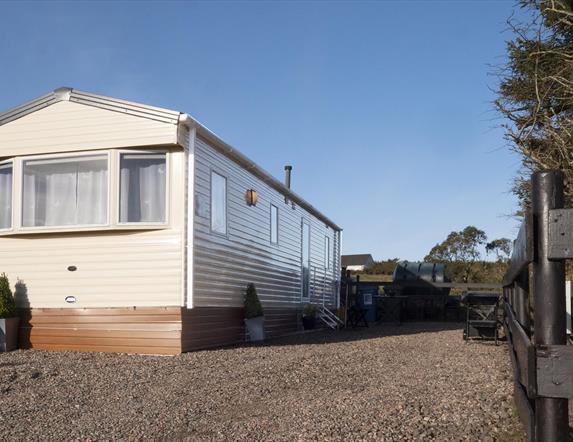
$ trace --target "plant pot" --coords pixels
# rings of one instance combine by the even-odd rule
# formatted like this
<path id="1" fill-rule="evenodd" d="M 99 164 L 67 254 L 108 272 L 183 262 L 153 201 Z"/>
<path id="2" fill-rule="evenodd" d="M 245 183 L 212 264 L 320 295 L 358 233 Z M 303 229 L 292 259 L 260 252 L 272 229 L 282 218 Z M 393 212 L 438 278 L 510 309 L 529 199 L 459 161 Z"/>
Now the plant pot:
<path id="1" fill-rule="evenodd" d="M 255 342 L 262 341 L 265 339 L 264 326 L 264 316 L 260 316 L 255 318 L 245 319 L 245 323 L 249 336 L 249 340 Z"/>
<path id="2" fill-rule="evenodd" d="M 304 330 L 312 330 L 316 328 L 316 317 L 302 317 L 302 321 Z"/>
<path id="3" fill-rule="evenodd" d="M 18 348 L 18 328 L 20 320 L 20 317 L 14 317 L 12 318 L 0 318 L 0 352 L 5 352 L 14 350 Z"/>

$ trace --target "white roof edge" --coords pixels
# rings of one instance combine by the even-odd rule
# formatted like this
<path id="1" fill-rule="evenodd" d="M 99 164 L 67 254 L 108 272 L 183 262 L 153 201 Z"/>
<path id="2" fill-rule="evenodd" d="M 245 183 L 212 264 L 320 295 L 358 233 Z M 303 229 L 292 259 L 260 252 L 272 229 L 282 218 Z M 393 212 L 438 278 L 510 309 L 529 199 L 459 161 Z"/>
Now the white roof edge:
<path id="1" fill-rule="evenodd" d="M 274 177 L 236 149 L 224 141 L 212 131 L 187 114 L 171 110 L 85 92 L 68 87 L 61 87 L 51 92 L 0 114 L 0 126 L 23 117 L 36 111 L 62 101 L 68 101 L 101 108 L 122 113 L 163 122 L 169 124 L 182 124 L 188 127 L 196 127 L 200 134 L 213 141 L 220 152 L 248 170 L 264 182 L 272 187 L 335 230 L 339 231 L 343 230 L 313 206 L 295 193 Z"/>

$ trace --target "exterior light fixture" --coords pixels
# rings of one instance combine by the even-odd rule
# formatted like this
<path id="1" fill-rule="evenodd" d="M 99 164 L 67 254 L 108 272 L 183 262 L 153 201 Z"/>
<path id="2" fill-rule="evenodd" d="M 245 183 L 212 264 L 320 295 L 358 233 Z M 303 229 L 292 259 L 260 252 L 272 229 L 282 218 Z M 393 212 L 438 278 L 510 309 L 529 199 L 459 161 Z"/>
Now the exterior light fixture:
<path id="1" fill-rule="evenodd" d="M 258 200 L 258 196 L 256 190 L 252 189 L 248 189 L 245 196 L 247 205 L 250 206 L 256 206 Z"/>

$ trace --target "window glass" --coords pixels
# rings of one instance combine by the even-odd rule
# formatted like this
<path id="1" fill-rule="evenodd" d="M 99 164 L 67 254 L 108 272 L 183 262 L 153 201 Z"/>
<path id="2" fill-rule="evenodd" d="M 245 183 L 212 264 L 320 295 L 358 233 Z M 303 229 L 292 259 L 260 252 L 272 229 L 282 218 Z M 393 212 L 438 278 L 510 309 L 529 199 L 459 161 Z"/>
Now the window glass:
<path id="1" fill-rule="evenodd" d="M 120 158 L 120 223 L 164 223 L 166 219 L 166 153 L 153 154 L 122 154 Z"/>
<path id="2" fill-rule="evenodd" d="M 325 238 L 325 254 L 324 258 L 325 266 L 328 269 L 332 268 L 331 267 L 331 262 L 330 243 L 330 239 L 327 235 Z"/>
<path id="3" fill-rule="evenodd" d="M 302 226 L 302 254 L 302 299 L 309 299 L 310 295 L 310 225 L 303 221 Z"/>
<path id="4" fill-rule="evenodd" d="M 211 177 L 211 230 L 216 233 L 225 234 L 227 233 L 227 181 L 225 177 L 214 172 L 212 172 Z"/>
<path id="5" fill-rule="evenodd" d="M 12 194 L 13 170 L 12 163 L 7 163 L 3 164 L 0 164 L 0 229 L 10 229 L 12 226 Z"/>
<path id="6" fill-rule="evenodd" d="M 87 225 L 96 225 L 107 224 L 108 194 L 108 162 L 107 155 L 88 156 L 67 158 L 52 158 L 24 161 L 23 166 L 23 196 L 22 223 L 24 227 Z"/>
<path id="7" fill-rule="evenodd" d="M 271 243 L 275 244 L 278 243 L 278 208 L 275 206 L 271 204 L 270 209 L 270 214 L 271 236 Z"/>

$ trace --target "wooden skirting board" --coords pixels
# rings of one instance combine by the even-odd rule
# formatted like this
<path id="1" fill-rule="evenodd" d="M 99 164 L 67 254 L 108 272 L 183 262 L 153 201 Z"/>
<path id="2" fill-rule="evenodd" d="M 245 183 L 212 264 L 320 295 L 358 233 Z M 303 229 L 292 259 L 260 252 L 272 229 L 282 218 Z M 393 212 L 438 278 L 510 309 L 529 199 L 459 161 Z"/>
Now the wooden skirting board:
<path id="1" fill-rule="evenodd" d="M 142 354 L 159 354 L 172 355 L 195 350 L 225 346 L 244 342 L 246 337 L 243 320 L 243 309 L 235 307 L 198 307 L 191 309 L 176 307 L 134 307 L 132 308 L 97 308 L 75 309 L 62 308 L 28 309 L 23 311 L 20 326 L 19 340 L 20 348 L 29 348 L 49 350 L 67 350 L 105 352 L 120 352 Z M 276 337 L 299 330 L 299 310 L 292 308 L 266 308 L 265 313 L 265 328 L 268 337 Z"/>

